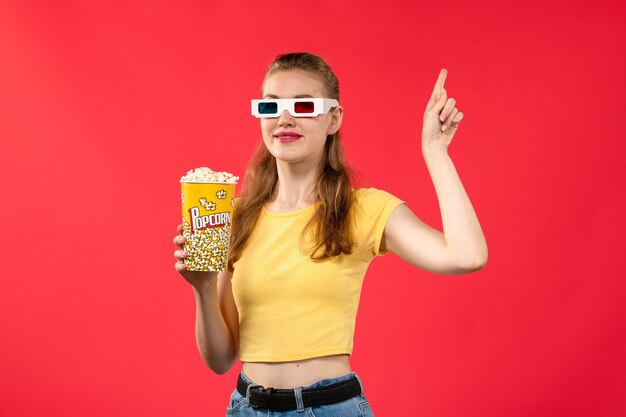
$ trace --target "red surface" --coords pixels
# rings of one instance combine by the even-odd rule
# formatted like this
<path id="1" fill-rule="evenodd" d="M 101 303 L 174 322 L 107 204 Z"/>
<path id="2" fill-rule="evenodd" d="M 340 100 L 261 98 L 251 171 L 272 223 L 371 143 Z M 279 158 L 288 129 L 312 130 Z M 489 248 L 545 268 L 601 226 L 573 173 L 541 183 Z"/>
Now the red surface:
<path id="1" fill-rule="evenodd" d="M 241 364 L 220 377 L 202 364 L 194 339 L 194 300 L 190 286 L 174 271 L 172 238 L 180 218 L 179 177 L 192 167 L 208 166 L 241 175 L 260 135 L 258 120 L 250 116 L 250 98 L 257 98 L 265 67 L 277 53 L 303 49 L 325 56 L 340 78 L 346 150 L 364 185 L 378 187 L 405 199 L 420 218 L 437 228 L 442 227 L 436 197 L 419 149 L 422 113 L 441 67 L 448 68 L 446 87 L 465 117 L 449 151 L 481 222 L 490 249 L 486 268 L 471 275 L 443 276 L 420 271 L 389 255 L 374 261 L 364 284 L 351 365 L 361 376 L 376 416 L 467 417 L 535 416 L 626 416 L 624 235 L 626 145 L 624 29 L 624 2 L 519 2 L 515 4 L 464 2 L 224 2 L 27 2 L 0 3 L 0 165 L 2 250 L 0 298 L 0 416 L 222 416 Z M 284 22 L 297 22 L 305 31 L 283 30 Z"/>

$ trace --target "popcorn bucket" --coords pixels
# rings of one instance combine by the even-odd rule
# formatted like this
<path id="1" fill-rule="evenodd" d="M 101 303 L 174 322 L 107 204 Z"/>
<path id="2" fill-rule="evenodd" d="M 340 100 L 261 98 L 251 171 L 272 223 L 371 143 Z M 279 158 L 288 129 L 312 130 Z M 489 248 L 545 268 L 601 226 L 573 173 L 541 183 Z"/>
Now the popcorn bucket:
<path id="1" fill-rule="evenodd" d="M 181 180 L 181 188 L 183 227 L 183 234 L 186 240 L 185 247 L 187 252 L 186 269 L 192 271 L 221 271 L 227 268 L 231 224 L 234 202 L 235 182 L 202 182 Z"/>

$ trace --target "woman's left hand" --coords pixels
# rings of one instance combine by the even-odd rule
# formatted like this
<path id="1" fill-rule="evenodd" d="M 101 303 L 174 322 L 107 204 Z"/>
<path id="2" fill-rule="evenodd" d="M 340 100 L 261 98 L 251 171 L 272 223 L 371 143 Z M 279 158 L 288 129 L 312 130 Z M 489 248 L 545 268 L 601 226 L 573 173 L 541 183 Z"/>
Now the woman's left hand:
<path id="1" fill-rule="evenodd" d="M 445 149 L 446 151 L 453 137 L 457 130 L 463 115 L 455 106 L 457 101 L 452 98 L 448 98 L 444 85 L 447 74 L 447 70 L 444 68 L 441 70 L 429 101 L 428 101 L 424 115 L 422 134 L 422 148 L 438 145 Z"/>

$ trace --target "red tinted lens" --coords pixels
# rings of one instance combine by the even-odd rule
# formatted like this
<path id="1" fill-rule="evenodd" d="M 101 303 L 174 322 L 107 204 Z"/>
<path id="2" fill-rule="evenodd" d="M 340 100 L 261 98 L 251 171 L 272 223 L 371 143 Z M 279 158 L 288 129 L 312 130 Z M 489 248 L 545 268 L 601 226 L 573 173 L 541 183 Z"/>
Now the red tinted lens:
<path id="1" fill-rule="evenodd" d="M 310 101 L 304 101 L 300 102 L 296 102 L 294 106 L 295 110 L 296 113 L 301 114 L 309 114 L 314 112 L 314 102 Z"/>

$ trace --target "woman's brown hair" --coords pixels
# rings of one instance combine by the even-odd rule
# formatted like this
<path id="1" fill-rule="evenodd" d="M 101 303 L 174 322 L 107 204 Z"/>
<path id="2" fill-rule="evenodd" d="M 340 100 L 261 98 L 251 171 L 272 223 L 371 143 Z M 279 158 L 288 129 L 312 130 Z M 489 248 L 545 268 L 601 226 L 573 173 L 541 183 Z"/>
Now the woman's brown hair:
<path id="1" fill-rule="evenodd" d="M 351 254 L 354 243 L 351 210 L 354 196 L 351 186 L 350 172 L 344 160 L 339 131 L 327 136 L 323 155 L 320 161 L 319 173 L 316 184 L 317 206 L 315 213 L 302 232 L 301 241 L 308 232 L 313 232 L 314 246 L 308 249 L 313 260 L 321 260 L 342 254 Z M 251 234 L 264 204 L 273 196 L 278 179 L 276 161 L 261 139 L 246 172 L 242 193 L 235 206 L 232 225 L 230 250 L 228 266 L 229 271 L 234 271 L 233 264 L 240 258 L 246 242 Z M 316 55 L 304 52 L 298 52 L 280 55 L 272 62 L 264 79 L 277 72 L 295 70 L 306 71 L 321 80 L 325 89 L 326 97 L 339 100 L 339 87 L 337 78 L 325 61 Z"/>

